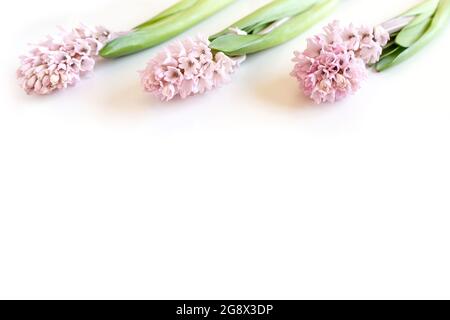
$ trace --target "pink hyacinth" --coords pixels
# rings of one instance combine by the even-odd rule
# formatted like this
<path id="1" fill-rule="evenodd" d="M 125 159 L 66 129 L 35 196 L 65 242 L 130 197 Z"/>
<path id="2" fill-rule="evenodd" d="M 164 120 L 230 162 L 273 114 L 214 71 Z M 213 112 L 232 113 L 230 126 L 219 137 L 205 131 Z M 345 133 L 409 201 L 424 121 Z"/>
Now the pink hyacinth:
<path id="1" fill-rule="evenodd" d="M 28 94 L 45 95 L 49 94 L 55 91 L 64 89 L 75 84 L 79 80 L 81 76 L 93 71 L 100 50 L 107 41 L 111 40 L 112 36 L 110 32 L 102 27 L 91 28 L 82 25 L 69 31 L 62 30 L 57 36 L 48 36 L 46 40 L 33 46 L 27 54 L 21 57 L 21 65 L 17 71 L 17 77 L 21 86 Z"/>
<path id="2" fill-rule="evenodd" d="M 367 70 L 362 59 L 356 57 L 353 51 L 347 49 L 341 44 L 329 44 L 321 46 L 320 55 L 312 55 L 310 52 L 306 53 L 295 52 L 295 56 L 294 60 L 296 64 L 292 75 L 297 78 L 304 92 L 308 96 L 318 104 L 328 102 L 334 102 L 340 100 L 359 89 L 361 81 L 367 76 Z M 318 41 L 321 42 L 320 38 L 316 38 L 314 42 Z"/>
<path id="3" fill-rule="evenodd" d="M 168 101 L 178 96 L 183 99 L 196 94 L 201 94 L 218 87 L 230 81 L 232 75 L 241 62 L 239 59 L 233 59 L 220 52 L 214 55 L 209 47 L 209 41 L 201 36 L 194 39 L 187 39 L 170 44 L 166 49 L 158 54 L 150 60 L 145 70 L 141 72 L 141 82 L 145 91 L 149 92 L 163 101 Z"/>
<path id="4" fill-rule="evenodd" d="M 383 47 L 389 42 L 389 34 L 381 27 L 374 28 L 349 26 L 345 28 L 340 27 L 340 23 L 336 21 L 324 28 L 325 33 L 308 39 L 307 48 L 303 53 L 296 52 L 293 60 L 296 64 L 291 75 L 297 78 L 304 93 L 317 103 L 333 102 L 341 100 L 359 89 L 362 81 L 366 78 L 368 73 L 366 65 L 376 63 L 380 58 Z"/>

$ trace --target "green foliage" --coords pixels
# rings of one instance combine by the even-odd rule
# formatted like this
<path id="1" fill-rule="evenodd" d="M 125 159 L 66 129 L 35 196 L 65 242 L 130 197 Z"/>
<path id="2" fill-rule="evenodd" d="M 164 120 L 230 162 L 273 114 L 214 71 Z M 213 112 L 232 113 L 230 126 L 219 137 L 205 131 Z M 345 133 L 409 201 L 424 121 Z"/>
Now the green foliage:
<path id="1" fill-rule="evenodd" d="M 450 17 L 450 0 L 427 0 L 400 16 L 407 17 L 416 17 L 396 35 L 394 41 L 389 46 L 384 49 L 383 54 L 380 60 L 376 65 L 376 71 L 383 71 L 399 64 L 410 58 L 416 54 L 432 41 L 447 24 Z"/>
<path id="2" fill-rule="evenodd" d="M 335 7 L 339 1 L 337 0 L 275 0 L 246 17 L 242 19 L 223 31 L 210 37 L 211 43 L 210 47 L 217 51 L 221 51 L 230 56 L 237 56 L 255 53 L 281 44 L 294 38 L 311 27 L 330 13 Z M 261 31 L 283 18 L 290 18 L 288 21 L 267 34 L 260 34 Z M 238 28 L 246 32 L 249 35 L 241 35 L 231 34 L 229 30 L 231 27 Z"/>
<path id="3" fill-rule="evenodd" d="M 117 58 L 138 52 L 153 47 L 176 36 L 202 21 L 236 0 L 183 0 L 135 28 L 130 32 L 110 42 L 101 50 L 100 55 L 105 58 Z"/>

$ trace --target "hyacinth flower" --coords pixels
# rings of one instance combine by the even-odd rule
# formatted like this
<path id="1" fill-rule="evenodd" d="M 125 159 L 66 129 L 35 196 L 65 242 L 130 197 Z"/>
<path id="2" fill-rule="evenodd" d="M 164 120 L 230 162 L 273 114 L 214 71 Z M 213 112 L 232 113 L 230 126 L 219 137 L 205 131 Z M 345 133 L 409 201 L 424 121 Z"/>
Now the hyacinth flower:
<path id="1" fill-rule="evenodd" d="M 339 0 L 275 0 L 235 23 L 221 32 L 208 38 L 200 36 L 186 39 L 172 43 L 149 61 L 147 67 L 141 73 L 141 82 L 144 89 L 164 102 L 179 97 L 183 99 L 195 95 L 202 94 L 229 82 L 232 75 L 248 55 L 263 51 L 284 43 L 294 38 L 327 16 L 335 7 Z"/>
<path id="2" fill-rule="evenodd" d="M 236 0 L 182 0 L 149 20 L 126 32 L 115 33 L 103 27 L 92 27 L 81 25 L 69 30 L 62 29 L 56 34 L 48 37 L 43 41 L 30 45 L 29 51 L 24 55 L 20 57 L 21 63 L 17 71 L 17 77 L 21 86 L 28 94 L 45 95 L 73 86 L 84 76 L 92 72 L 97 61 L 103 58 L 110 59 L 129 55 L 153 47 L 170 39 L 192 27 L 230 4 Z"/>
<path id="3" fill-rule="evenodd" d="M 380 25 L 373 27 L 351 25 L 343 27 L 336 21 L 324 28 L 324 33 L 308 39 L 306 51 L 296 52 L 294 57 L 295 67 L 291 74 L 298 80 L 301 90 L 317 104 L 339 101 L 358 90 L 362 82 L 368 75 L 368 69 L 372 67 L 380 72 L 397 65 L 412 57 L 427 45 L 446 25 L 450 17 L 450 0 L 426 0 L 403 14 Z"/>

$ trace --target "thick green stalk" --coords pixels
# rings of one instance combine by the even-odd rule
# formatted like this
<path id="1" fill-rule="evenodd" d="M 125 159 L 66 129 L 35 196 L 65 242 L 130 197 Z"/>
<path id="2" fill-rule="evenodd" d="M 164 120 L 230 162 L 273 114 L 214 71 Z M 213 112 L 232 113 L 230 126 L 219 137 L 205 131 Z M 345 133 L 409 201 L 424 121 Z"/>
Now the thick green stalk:
<path id="1" fill-rule="evenodd" d="M 110 42 L 101 50 L 100 55 L 105 58 L 116 58 L 132 54 L 150 48 L 168 40 L 176 36 L 197 24 L 225 7 L 236 0 L 183 0 L 147 22 L 138 26 L 134 30 L 129 33 Z"/>
<path id="2" fill-rule="evenodd" d="M 181 0 L 159 14 L 147 21 L 141 24 L 134 28 L 134 29 L 138 29 L 146 27 L 151 25 L 159 21 L 167 18 L 172 15 L 179 13 L 191 7 L 196 4 L 199 0 Z"/>
<path id="3" fill-rule="evenodd" d="M 319 1 L 317 0 L 275 0 L 264 6 L 225 29 L 221 32 L 210 37 L 211 41 L 221 36 L 228 34 L 231 27 L 237 28 L 251 34 L 260 26 L 265 25 L 286 17 L 293 17 L 303 12 L 311 7 Z"/>
<path id="4" fill-rule="evenodd" d="M 407 15 L 418 16 L 396 36 L 395 43 L 396 48 L 387 52 L 376 66 L 376 71 L 383 71 L 399 64 L 405 61 L 415 55 L 433 40 L 437 36 L 439 32 L 445 28 L 450 18 L 450 0 L 440 0 L 436 7 L 436 1 L 428 0 L 404 14 Z M 431 19 L 428 23 L 426 19 Z M 431 14 L 428 10 L 432 10 Z M 433 5 L 435 9 L 433 12 Z"/>
<path id="5" fill-rule="evenodd" d="M 423 12 L 434 11 L 435 11 L 440 1 L 441 0 L 426 0 L 402 14 L 401 16 L 413 16 L 422 14 Z"/>
<path id="6" fill-rule="evenodd" d="M 441 0 L 435 14 L 430 26 L 423 36 L 416 42 L 396 58 L 391 65 L 392 66 L 399 64 L 410 58 L 416 54 L 433 40 L 438 33 L 446 26 L 449 20 L 450 16 L 450 0 Z"/>
<path id="7" fill-rule="evenodd" d="M 336 6 L 339 0 L 331 0 L 301 1 L 295 1 L 297 5 L 296 9 L 303 8 L 299 12 L 295 11 L 296 15 L 293 16 L 286 11 L 284 17 L 291 17 L 287 22 L 266 34 L 259 34 L 239 35 L 229 34 L 221 36 L 213 36 L 210 47 L 215 50 L 223 52 L 230 56 L 238 56 L 250 54 L 265 50 L 282 44 L 294 38 L 314 25 L 320 20 L 326 17 Z M 250 24 L 257 26 L 262 23 L 273 22 L 273 19 L 267 19 L 264 9 L 260 14 L 264 19 L 258 20 L 255 14 L 243 19 L 239 24 L 243 26 Z M 281 2 L 285 5 L 287 1 L 275 1 L 279 6 Z M 291 6 L 294 2 L 290 1 Z M 261 28 L 254 27 L 259 30 Z"/>

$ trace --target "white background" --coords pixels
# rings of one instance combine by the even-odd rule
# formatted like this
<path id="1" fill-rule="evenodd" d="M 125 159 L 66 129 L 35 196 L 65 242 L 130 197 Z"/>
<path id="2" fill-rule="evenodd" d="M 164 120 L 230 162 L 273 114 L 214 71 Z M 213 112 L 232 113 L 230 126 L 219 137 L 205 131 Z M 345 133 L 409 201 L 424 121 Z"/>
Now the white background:
<path id="1" fill-rule="evenodd" d="M 19 55 L 27 45 L 54 31 L 57 25 L 71 26 L 79 22 L 102 24 L 118 31 L 132 27 L 174 2 L 144 0 L 38 1 L 15 0 L 1 11 L 2 48 L 1 52 L 0 161 L 0 298 L 132 298 L 143 299 L 196 298 L 306 299 L 323 298 L 450 298 L 450 156 L 449 49 L 450 27 L 423 52 L 404 64 L 383 74 L 372 74 L 359 93 L 336 105 L 314 106 L 302 96 L 290 75 L 292 50 L 305 48 L 305 38 L 319 31 L 327 20 L 294 41 L 275 49 L 250 57 L 234 77 L 234 82 L 215 92 L 188 100 L 162 104 L 140 90 L 137 72 L 160 47 L 122 60 L 101 63 L 93 76 L 76 87 L 50 97 L 27 97 L 14 80 Z M 333 16 L 346 22 L 379 23 L 402 12 L 418 1 L 393 1 L 345 0 Z M 194 28 L 189 34 L 216 32 L 266 1 L 241 1 Z"/>

